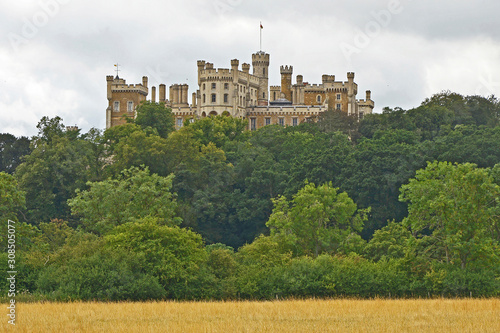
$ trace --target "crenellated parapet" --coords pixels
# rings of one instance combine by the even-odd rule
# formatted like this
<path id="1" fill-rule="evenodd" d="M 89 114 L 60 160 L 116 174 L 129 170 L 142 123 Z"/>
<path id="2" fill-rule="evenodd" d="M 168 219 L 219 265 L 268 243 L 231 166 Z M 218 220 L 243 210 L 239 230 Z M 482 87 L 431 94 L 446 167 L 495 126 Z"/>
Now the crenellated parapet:
<path id="1" fill-rule="evenodd" d="M 293 66 L 289 65 L 291 66 L 286 65 L 282 65 L 281 67 L 280 65 L 280 73 L 283 74 L 287 74 L 292 75 L 293 73 Z"/>

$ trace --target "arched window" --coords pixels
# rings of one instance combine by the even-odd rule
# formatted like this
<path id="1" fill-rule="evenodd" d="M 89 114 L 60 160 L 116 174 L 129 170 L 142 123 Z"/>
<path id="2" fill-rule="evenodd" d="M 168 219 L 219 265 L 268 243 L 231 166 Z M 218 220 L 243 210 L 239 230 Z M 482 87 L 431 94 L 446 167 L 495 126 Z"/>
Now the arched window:
<path id="1" fill-rule="evenodd" d="M 267 69 L 263 68 L 263 73 L 264 77 L 266 74 L 266 70 Z"/>
<path id="2" fill-rule="evenodd" d="M 205 103 L 206 102 L 206 98 L 204 93 L 202 97 L 202 102 Z"/>
<path id="3" fill-rule="evenodd" d="M 265 99 L 265 92 L 263 92 L 262 98 Z"/>
<path id="4" fill-rule="evenodd" d="M 321 95 L 317 95 L 317 102 L 320 103 L 321 103 Z"/>

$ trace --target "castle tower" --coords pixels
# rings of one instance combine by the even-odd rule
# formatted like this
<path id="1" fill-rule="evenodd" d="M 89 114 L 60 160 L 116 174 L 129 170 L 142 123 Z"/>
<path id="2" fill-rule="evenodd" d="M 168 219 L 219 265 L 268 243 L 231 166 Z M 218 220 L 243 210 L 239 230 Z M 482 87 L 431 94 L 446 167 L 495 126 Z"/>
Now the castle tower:
<path id="1" fill-rule="evenodd" d="M 252 58 L 253 74 L 259 78 L 258 104 L 258 105 L 263 106 L 268 105 L 269 96 L 268 95 L 268 72 L 270 60 L 270 55 L 260 50 L 259 52 L 252 54 Z"/>
<path id="2" fill-rule="evenodd" d="M 142 84 L 127 84 L 125 80 L 117 76 L 115 78 L 111 75 L 106 76 L 107 86 L 107 92 L 108 106 L 106 110 L 106 128 L 108 128 L 126 123 L 123 117 L 124 116 L 131 118 L 135 117 L 135 111 L 142 101 L 145 101 L 148 94 L 148 89 L 147 87 L 148 79 L 145 75 L 142 80 Z"/>
<path id="3" fill-rule="evenodd" d="M 280 67 L 281 79 L 281 91 L 284 95 L 284 96 L 288 101 L 292 101 L 292 82 L 293 66 L 282 66 Z"/>

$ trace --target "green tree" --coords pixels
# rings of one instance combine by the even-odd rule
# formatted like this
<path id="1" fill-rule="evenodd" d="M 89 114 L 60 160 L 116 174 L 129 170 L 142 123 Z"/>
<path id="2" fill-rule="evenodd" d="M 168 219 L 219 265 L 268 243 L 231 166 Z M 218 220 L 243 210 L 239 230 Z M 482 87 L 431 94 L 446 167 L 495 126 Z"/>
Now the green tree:
<path id="1" fill-rule="evenodd" d="M 274 200 L 274 209 L 266 225 L 271 229 L 271 235 L 288 245 L 297 254 L 311 254 L 316 257 L 323 252 L 337 253 L 359 251 L 364 244 L 357 232 L 361 231 L 369 209 L 357 212 L 357 205 L 348 196 L 346 192 L 338 193 L 338 189 L 332 187 L 331 183 L 316 187 L 313 183 L 308 183 L 289 201 L 281 196 Z"/>
<path id="2" fill-rule="evenodd" d="M 0 172 L 0 219 L 3 221 L 0 223 L 4 224 L 5 220 L 9 219 L 17 221 L 18 220 L 17 216 L 22 208 L 25 206 L 25 196 L 24 192 L 19 189 L 18 184 L 15 178 L 11 175 L 4 172 Z"/>
<path id="3" fill-rule="evenodd" d="M 244 139 L 247 134 L 245 130 L 247 128 L 248 124 L 247 120 L 220 115 L 219 116 L 202 118 L 191 123 L 187 122 L 181 130 L 190 131 L 193 137 L 194 138 L 204 145 L 208 145 L 211 142 L 215 144 L 219 148 L 224 146 L 227 142 L 239 139 Z"/>
<path id="4" fill-rule="evenodd" d="M 498 236 L 494 232 L 498 229 L 500 206 L 499 198 L 500 192 L 500 187 L 494 183 L 487 169 L 481 169 L 470 163 L 454 165 L 446 162 L 434 162 L 428 164 L 426 168 L 418 171 L 414 179 L 410 180 L 408 184 L 401 187 L 400 201 L 409 202 L 409 215 L 403 222 L 415 235 L 419 235 L 424 240 L 430 237 L 435 249 L 443 251 L 446 263 L 459 263 L 461 268 L 465 269 L 469 263 L 484 264 L 498 263 Z M 430 230 L 430 235 L 426 235 L 426 230 Z"/>
<path id="5" fill-rule="evenodd" d="M 75 190 L 84 187 L 86 182 L 91 176 L 91 170 L 96 169 L 90 167 L 91 162 L 90 158 L 91 152 L 89 145 L 85 140 L 71 139 L 65 136 L 61 137 L 55 136 L 48 142 L 40 141 L 30 155 L 26 156 L 25 160 L 17 169 L 15 175 L 18 180 L 21 189 L 26 192 L 27 219 L 31 223 L 35 224 L 48 221 L 54 218 L 61 218 L 67 220 L 71 218 L 67 200 L 74 196 Z"/>
<path id="6" fill-rule="evenodd" d="M 10 134 L 0 134 L 0 172 L 4 171 L 10 174 L 13 174 L 15 170 L 22 160 L 22 157 L 30 153 L 30 142 L 27 137 L 23 137 L 17 138 Z"/>
<path id="7" fill-rule="evenodd" d="M 136 111 L 137 115 L 133 122 L 138 125 L 143 129 L 150 128 L 155 129 L 160 137 L 167 138 L 170 133 L 174 131 L 175 127 L 174 121 L 174 117 L 171 109 L 166 107 L 164 103 L 157 103 L 148 101 L 144 101 L 138 106 Z"/>
<path id="8" fill-rule="evenodd" d="M 167 291 L 169 296 L 175 298 L 184 298 L 190 296 L 189 284 L 195 279 L 201 264 L 206 261 L 207 254 L 203 246 L 203 241 L 201 236 L 192 231 L 174 226 L 159 225 L 157 218 L 148 217 L 143 219 L 133 221 L 117 227 L 104 237 L 107 245 L 110 249 L 121 248 L 140 257 L 143 261 L 136 269 L 157 277 L 160 283 Z"/>
<path id="9" fill-rule="evenodd" d="M 68 201 L 73 215 L 81 216 L 81 221 L 87 230 L 100 234 L 105 234 L 117 226 L 130 221 L 148 216 L 158 218 L 161 224 L 170 225 L 176 225 L 181 222 L 175 213 L 176 205 L 175 194 L 171 192 L 173 175 L 162 177 L 155 174 L 150 175 L 149 168 L 141 169 L 133 167 L 123 171 L 120 179 L 109 179 L 104 181 L 88 183 L 89 189 L 84 191 L 77 191 L 76 197 Z"/>
<path id="10" fill-rule="evenodd" d="M 412 236 L 408 228 L 399 223 L 392 221 L 387 226 L 375 231 L 372 238 L 365 247 L 364 252 L 368 258 L 377 261 L 381 260 L 383 258 L 391 259 L 392 258 L 403 258 L 408 251 L 409 241 Z"/>

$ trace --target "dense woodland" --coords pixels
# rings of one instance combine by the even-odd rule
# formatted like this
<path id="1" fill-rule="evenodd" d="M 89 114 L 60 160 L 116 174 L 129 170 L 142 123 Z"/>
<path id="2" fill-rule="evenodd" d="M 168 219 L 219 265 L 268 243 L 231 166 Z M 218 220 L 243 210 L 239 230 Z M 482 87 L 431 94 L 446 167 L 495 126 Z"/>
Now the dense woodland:
<path id="1" fill-rule="evenodd" d="M 420 106 L 410 110 L 385 108 L 382 114 L 368 115 L 361 121 L 332 110 L 324 113 L 317 121 L 288 127 L 273 125 L 249 132 L 245 120 L 222 116 L 189 121 L 175 131 L 173 115 L 162 105 L 147 102 L 139 107 L 135 121 L 103 131 L 92 129 L 86 133 L 66 128 L 59 117 L 40 119 L 37 136 L 29 138 L 0 134 L 0 218 L 2 222 L 0 262 L 7 263 L 7 219 L 16 221 L 16 258 L 18 298 L 60 300 L 233 299 L 272 299 L 286 297 L 375 297 L 500 296 L 500 103 L 495 97 L 465 96 L 446 91 L 425 100 Z M 5 281 L 7 264 L 0 264 L 0 277 Z M 0 289 L 5 296 L 7 286 L 5 282 Z"/>

